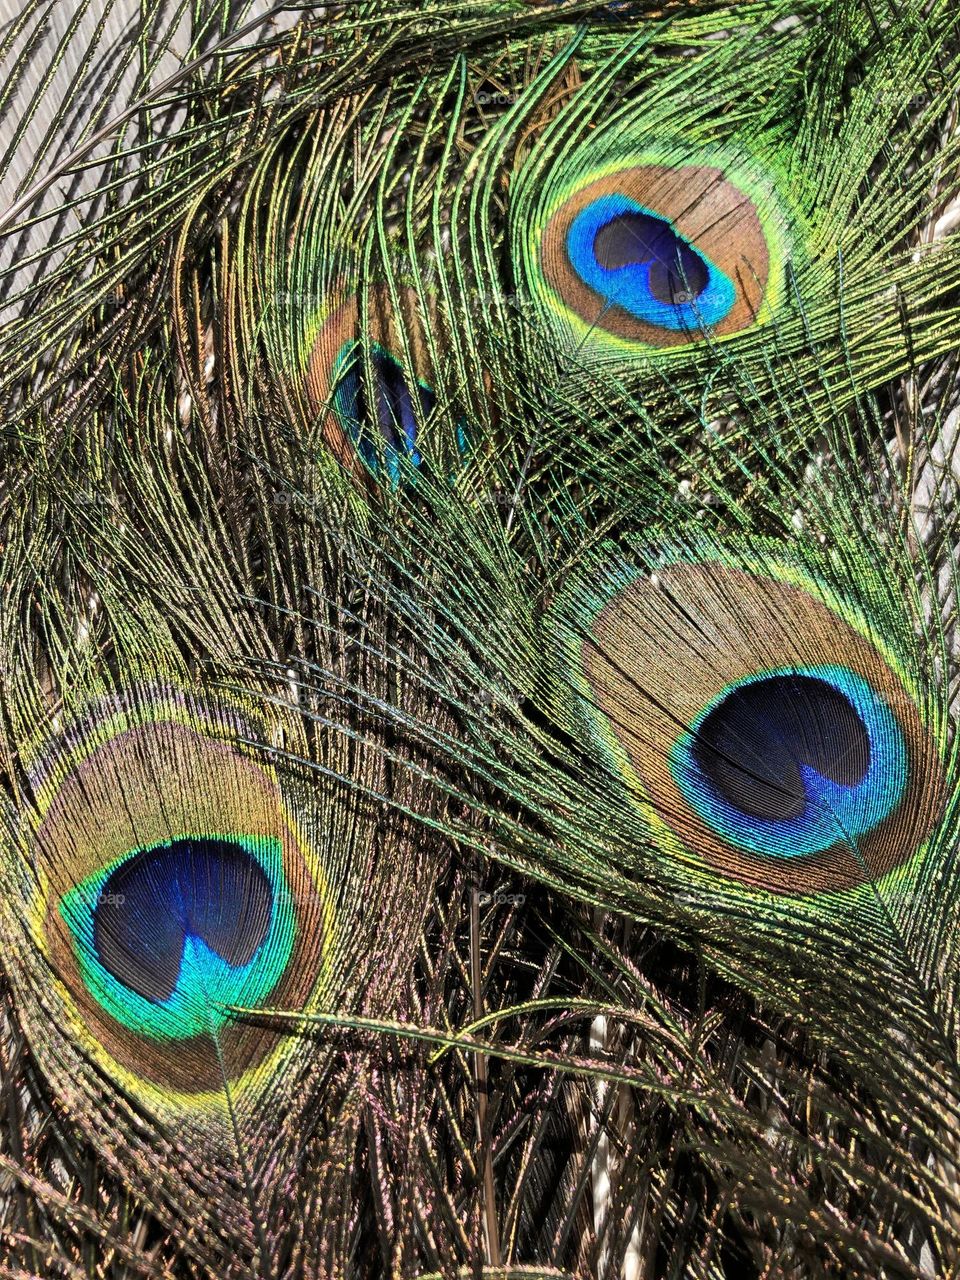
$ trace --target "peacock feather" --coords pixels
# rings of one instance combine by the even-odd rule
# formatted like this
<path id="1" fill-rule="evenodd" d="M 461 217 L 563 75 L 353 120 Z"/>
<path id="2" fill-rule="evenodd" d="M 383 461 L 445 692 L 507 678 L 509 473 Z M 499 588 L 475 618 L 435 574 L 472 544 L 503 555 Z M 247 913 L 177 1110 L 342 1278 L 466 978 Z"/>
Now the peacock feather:
<path id="1" fill-rule="evenodd" d="M 958 17 L 951 4 L 467 0 L 456 8 L 183 2 L 44 5 L 28 0 L 0 33 L 4 63 L 0 483 L 0 1273 L 14 1277 L 366 1278 L 949 1277 L 960 1271 L 957 907 L 958 291 Z"/>

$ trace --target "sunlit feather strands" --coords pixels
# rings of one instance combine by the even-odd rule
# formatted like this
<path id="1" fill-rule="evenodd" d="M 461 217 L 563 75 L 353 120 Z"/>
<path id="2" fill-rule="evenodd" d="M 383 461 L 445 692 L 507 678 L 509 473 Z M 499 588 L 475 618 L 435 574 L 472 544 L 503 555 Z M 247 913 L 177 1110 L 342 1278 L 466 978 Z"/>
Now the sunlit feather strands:
<path id="1" fill-rule="evenodd" d="M 316 1276 L 951 1276 L 960 1264 L 957 1185 L 955 570 L 957 18 L 948 5 L 877 8 L 849 1 L 798 6 L 469 4 L 443 9 L 163 5 L 131 15 L 76 5 L 64 25 L 29 4 L 5 36 L 13 91 L 29 96 L 6 159 L 3 473 L 0 521 L 3 813 L 2 1268 L 9 1275 L 297 1277 Z"/>

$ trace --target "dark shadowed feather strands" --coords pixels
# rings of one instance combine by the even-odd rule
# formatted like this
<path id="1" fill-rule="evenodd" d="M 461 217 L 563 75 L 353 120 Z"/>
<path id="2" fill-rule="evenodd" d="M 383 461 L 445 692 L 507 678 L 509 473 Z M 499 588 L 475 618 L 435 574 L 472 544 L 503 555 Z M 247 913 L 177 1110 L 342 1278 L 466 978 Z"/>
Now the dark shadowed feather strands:
<path id="1" fill-rule="evenodd" d="M 960 14 L 949 0 L 611 0 L 482 0 L 271 5 L 264 0 L 25 0 L 0 7 L 0 1276 L 16 1280 L 522 1280 L 960 1280 L 960 642 Z"/>

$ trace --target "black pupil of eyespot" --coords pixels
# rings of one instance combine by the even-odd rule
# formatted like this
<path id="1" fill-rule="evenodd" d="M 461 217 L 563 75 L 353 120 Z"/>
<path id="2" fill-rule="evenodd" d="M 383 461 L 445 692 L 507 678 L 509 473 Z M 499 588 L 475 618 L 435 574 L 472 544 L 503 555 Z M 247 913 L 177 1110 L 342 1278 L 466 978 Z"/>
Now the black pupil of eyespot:
<path id="1" fill-rule="evenodd" d="M 263 869 L 243 847 L 227 839 L 181 839 L 139 852 L 114 870 L 104 882 L 93 912 L 93 942 L 101 964 L 124 986 L 149 1000 L 160 1002 L 170 997 L 178 980 L 185 941 L 191 936 L 201 940 L 231 965 L 241 966 L 250 962 L 269 931 L 273 898 L 270 883 Z"/>
<path id="2" fill-rule="evenodd" d="M 799 818 L 808 804 L 800 768 L 805 765 L 837 784 L 853 786 L 864 778 L 870 763 L 870 737 L 855 708 L 844 694 L 825 681 L 814 677 L 786 675 L 767 678 L 735 688 L 704 718 L 694 741 L 693 758 L 720 795 L 742 813 L 761 819 L 779 821 Z"/>
<path id="3" fill-rule="evenodd" d="M 674 231 L 666 220 L 647 213 L 627 212 L 618 215 L 601 227 L 594 238 L 594 255 L 599 265 L 608 271 L 635 264 L 650 263 L 649 288 L 654 298 L 665 303 L 678 303 L 695 299 L 702 294 L 709 280 L 708 268 L 702 257 Z"/>

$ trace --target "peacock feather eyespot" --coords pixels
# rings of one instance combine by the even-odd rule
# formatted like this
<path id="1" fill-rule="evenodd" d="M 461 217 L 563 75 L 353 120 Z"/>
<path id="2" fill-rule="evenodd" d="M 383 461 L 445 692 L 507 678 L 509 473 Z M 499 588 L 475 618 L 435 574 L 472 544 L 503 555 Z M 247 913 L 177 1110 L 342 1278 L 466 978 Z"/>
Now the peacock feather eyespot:
<path id="1" fill-rule="evenodd" d="M 662 349 L 684 346 L 705 336 L 715 340 L 745 331 L 768 317 L 780 296 L 783 272 L 783 225 L 769 191 L 721 163 L 661 163 L 642 156 L 634 163 L 610 163 L 568 184 L 548 205 L 535 230 L 533 247 L 550 307 L 573 322 L 589 340 Z"/>
<path id="2" fill-rule="evenodd" d="M 237 1082 L 263 1069 L 282 1046 L 277 1035 L 236 1019 L 230 1009 L 273 1002 L 296 1009 L 323 997 L 335 933 L 335 916 L 324 870 L 272 767 L 237 744 L 262 736 L 239 708 L 211 705 L 182 693 L 152 689 L 108 698 L 65 735 L 44 745 L 31 772 L 38 803 L 28 859 L 38 872 L 31 910 L 35 935 L 62 990 L 65 1015 L 82 1043 L 130 1083 L 157 1087 L 167 1096 L 218 1095 L 225 1075 Z"/>
<path id="3" fill-rule="evenodd" d="M 423 429 L 437 407 L 437 398 L 429 342 L 420 319 L 417 296 L 407 287 L 399 291 L 399 316 L 388 290 L 375 287 L 368 292 L 364 325 L 359 300 L 355 294 L 328 311 L 309 347 L 307 386 L 310 402 L 319 413 L 325 410 L 324 435 L 328 446 L 347 471 L 365 473 L 393 491 L 414 477 L 424 462 Z M 464 417 L 455 424 L 455 452 L 462 458 L 468 451 L 469 432 Z"/>
<path id="4" fill-rule="evenodd" d="M 922 852 L 944 807 L 945 787 L 942 753 L 901 664 L 875 641 L 879 632 L 816 580 L 769 560 L 741 565 L 716 557 L 699 562 L 681 559 L 658 565 L 654 574 L 630 567 L 600 571 L 601 586 L 580 584 L 569 591 L 554 620 L 574 692 L 574 715 L 626 786 L 627 799 L 648 825 L 653 847 L 673 857 L 677 866 L 707 870 L 748 886 L 781 894 L 806 895 L 852 890 L 907 865 Z"/>
<path id="5" fill-rule="evenodd" d="M 575 216 L 566 234 L 566 256 L 575 274 L 600 297 L 649 326 L 686 334 L 715 326 L 728 315 L 737 297 L 734 282 L 675 229 L 670 221 L 619 192 L 599 195 Z"/>
<path id="6" fill-rule="evenodd" d="M 420 465 L 422 457 L 417 447 L 417 438 L 420 424 L 433 410 L 437 398 L 428 384 L 418 379 L 414 388 L 410 386 L 400 361 L 376 342 L 370 349 L 371 376 L 375 400 L 373 405 L 367 404 L 361 344 L 351 338 L 342 346 L 335 359 L 331 379 L 334 390 L 332 405 L 340 429 L 352 442 L 363 463 L 375 477 L 386 477 L 391 487 L 397 487 L 401 479 L 401 458 L 414 468 Z"/>

